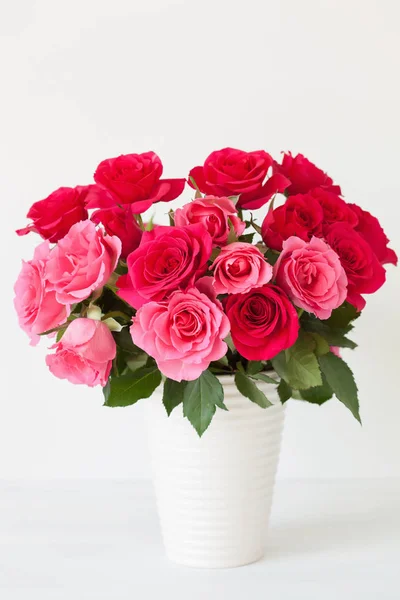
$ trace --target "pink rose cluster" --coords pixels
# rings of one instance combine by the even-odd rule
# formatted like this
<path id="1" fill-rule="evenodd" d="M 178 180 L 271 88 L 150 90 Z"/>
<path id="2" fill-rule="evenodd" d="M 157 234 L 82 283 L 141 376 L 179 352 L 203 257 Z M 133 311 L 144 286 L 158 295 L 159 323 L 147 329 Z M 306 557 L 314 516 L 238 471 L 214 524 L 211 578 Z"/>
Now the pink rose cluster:
<path id="1" fill-rule="evenodd" d="M 121 242 L 117 236 L 107 236 L 89 220 L 77 222 L 52 250 L 47 240 L 37 247 L 33 259 L 25 263 L 15 285 L 15 306 L 21 328 L 28 334 L 35 345 L 39 340 L 39 334 L 51 332 L 67 322 L 73 306 L 85 300 L 94 292 L 102 288 L 108 281 L 117 264 L 121 249 Z M 74 383 L 84 383 L 91 386 L 98 384 L 105 385 L 116 350 L 114 339 L 105 324 L 88 319 L 78 318 L 70 323 L 60 342 L 54 346 L 57 350 L 55 354 L 47 357 L 47 363 L 51 371 L 60 378 L 65 378 Z"/>
<path id="2" fill-rule="evenodd" d="M 119 366 L 126 353 L 141 350 L 154 360 L 162 374 L 175 381 L 192 381 L 231 353 L 235 364 L 241 357 L 247 361 L 267 361 L 296 343 L 302 323 L 303 310 L 324 321 L 347 300 L 359 311 L 366 305 L 362 294 L 374 293 L 385 283 L 385 264 L 398 262 L 378 219 L 356 205 L 345 202 L 341 189 L 329 176 L 302 155 L 284 154 L 280 164 L 262 149 L 249 152 L 227 147 L 212 153 L 185 178 L 164 178 L 162 160 L 153 152 L 123 155 L 102 161 L 95 170 L 93 183 L 72 188 L 62 187 L 33 205 L 28 213 L 30 224 L 16 232 L 21 236 L 33 231 L 43 238 L 30 261 L 24 262 L 15 287 L 15 305 L 20 325 L 35 345 L 41 335 L 58 335 L 46 362 L 53 375 L 76 383 L 105 386 L 112 376 L 120 376 Z M 186 181 L 193 189 L 194 199 L 170 212 L 170 225 L 144 224 L 141 214 L 160 201 L 171 202 L 183 192 Z M 278 194 L 282 194 L 283 204 L 270 209 L 260 229 L 251 214 L 244 211 L 258 209 Z M 124 327 L 131 334 L 130 349 L 118 345 Z M 122 373 L 130 367 L 125 360 Z"/>
<path id="3" fill-rule="evenodd" d="M 77 318 L 77 308 L 84 314 L 94 296 L 100 297 L 104 286 L 109 282 L 120 258 L 125 258 L 139 246 L 143 232 L 136 216 L 157 202 L 173 200 L 183 191 L 185 179 L 162 179 L 163 166 L 159 157 L 153 151 L 140 154 L 130 154 L 104 160 L 97 167 L 94 177 L 95 183 L 76 187 L 61 187 L 44 199 L 34 203 L 26 216 L 32 221 L 29 225 L 17 231 L 18 236 L 33 232 L 39 234 L 45 241 L 37 247 L 32 260 L 24 262 L 15 286 L 15 307 L 21 328 L 29 335 L 32 344 L 37 344 L 41 335 L 63 333 L 62 338 L 53 347 L 57 351 L 46 359 L 49 368 L 58 377 L 89 385 L 106 384 L 116 352 L 116 344 L 107 324 L 87 318 Z"/>

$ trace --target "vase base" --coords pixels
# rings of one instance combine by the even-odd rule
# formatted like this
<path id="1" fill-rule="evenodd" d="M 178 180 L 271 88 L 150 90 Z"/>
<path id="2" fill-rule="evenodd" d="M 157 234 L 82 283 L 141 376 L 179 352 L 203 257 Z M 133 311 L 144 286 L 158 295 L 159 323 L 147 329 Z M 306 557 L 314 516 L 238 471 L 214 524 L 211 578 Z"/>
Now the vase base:
<path id="1" fill-rule="evenodd" d="M 265 548 L 256 552 L 258 553 L 250 554 L 245 556 L 225 558 L 220 558 L 216 557 L 215 559 L 185 556 L 179 555 L 172 555 L 167 553 L 168 560 L 175 564 L 186 567 L 196 569 L 227 569 L 238 568 L 255 563 L 263 559 L 265 555 Z"/>

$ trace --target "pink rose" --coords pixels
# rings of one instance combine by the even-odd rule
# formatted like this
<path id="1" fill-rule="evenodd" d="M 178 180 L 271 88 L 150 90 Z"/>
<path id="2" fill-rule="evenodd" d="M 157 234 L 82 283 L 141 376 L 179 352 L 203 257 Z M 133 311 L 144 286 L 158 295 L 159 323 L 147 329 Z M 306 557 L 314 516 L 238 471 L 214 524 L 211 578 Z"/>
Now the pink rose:
<path id="1" fill-rule="evenodd" d="M 50 255 L 50 244 L 46 240 L 35 249 L 33 260 L 24 263 L 14 287 L 15 295 L 14 303 L 20 326 L 31 338 L 31 342 L 34 346 L 40 339 L 38 335 L 56 327 L 65 322 L 70 313 L 69 307 L 59 303 L 56 298 L 55 291 L 50 290 L 45 276 L 46 264 Z"/>
<path id="2" fill-rule="evenodd" d="M 55 290 L 57 301 L 67 305 L 77 303 L 89 297 L 92 292 L 105 284 L 116 267 L 121 250 L 121 241 L 115 236 L 105 236 L 103 231 L 98 229 L 89 219 L 73 225 L 68 233 L 51 252 L 46 268 L 46 275 L 51 286 Z"/>
<path id="3" fill-rule="evenodd" d="M 347 294 L 347 276 L 335 251 L 326 242 L 314 236 L 309 243 L 293 236 L 283 243 L 283 250 L 274 267 L 274 272 L 277 284 L 287 293 L 295 305 L 315 315 L 321 319 L 329 318 L 333 309 L 337 308 L 345 301 Z"/>
<path id="4" fill-rule="evenodd" d="M 197 379 L 212 361 L 219 360 L 227 352 L 227 346 L 223 339 L 229 334 L 229 322 L 218 301 L 213 302 L 208 295 L 201 293 L 197 288 L 191 288 L 186 292 L 178 291 L 171 295 L 168 301 L 160 303 L 150 302 L 141 307 L 134 318 L 130 331 L 134 343 L 155 359 L 160 370 L 165 376 L 177 381 Z"/>
<path id="5" fill-rule="evenodd" d="M 275 285 L 268 284 L 260 288 L 253 289 L 245 294 L 229 295 L 224 302 L 225 310 L 230 322 L 232 339 L 237 350 L 243 357 L 249 360 L 268 360 L 276 356 L 279 352 L 292 346 L 298 338 L 299 322 L 296 310 L 285 293 Z"/>
<path id="6" fill-rule="evenodd" d="M 213 240 L 213 245 L 218 246 L 225 245 L 227 242 L 231 224 L 237 236 L 242 234 L 247 225 L 238 217 L 236 209 L 232 201 L 226 197 L 206 196 L 203 198 L 199 198 L 187 204 L 182 208 L 175 210 L 174 215 L 175 225 L 182 226 L 197 223 L 203 223 Z"/>
<path id="7" fill-rule="evenodd" d="M 152 301 L 160 302 L 164 300 L 176 290 L 192 287 L 196 279 L 203 275 L 207 267 L 207 262 L 210 257 L 212 249 L 212 241 L 211 237 L 202 224 L 197 224 L 181 227 L 159 226 L 149 232 L 144 232 L 140 246 L 128 256 L 127 262 L 128 268 L 128 274 L 119 278 L 117 282 L 120 297 L 137 309 L 147 302 Z"/>
<path id="8" fill-rule="evenodd" d="M 95 186 L 78 186 L 74 188 L 66 187 L 61 187 L 44 199 L 36 202 L 32 205 L 26 217 L 32 219 L 33 223 L 22 229 L 16 230 L 18 235 L 25 235 L 31 231 L 38 233 L 42 238 L 47 239 L 51 242 L 56 242 L 66 235 L 72 225 L 82 220 L 87 219 L 88 215 L 85 204 L 92 191 Z"/>
<path id="9" fill-rule="evenodd" d="M 103 160 L 98 166 L 94 175 L 95 182 L 110 193 L 108 203 L 105 198 L 101 198 L 101 202 L 95 199 L 88 204 L 88 208 L 108 208 L 113 207 L 117 204 L 132 204 L 132 211 L 136 214 L 144 212 L 154 203 L 161 201 L 170 201 L 178 197 L 183 191 L 185 184 L 185 179 L 160 179 L 164 168 L 160 159 L 154 152 L 146 152 L 141 154 L 129 154 Z"/>
<path id="10" fill-rule="evenodd" d="M 211 267 L 214 271 L 214 279 L 213 283 L 216 294 L 236 294 L 245 293 L 254 288 L 260 287 L 267 283 L 271 280 L 273 272 L 272 267 L 265 259 L 263 255 L 258 248 L 247 243 L 235 242 L 223 248 Z"/>
<path id="11" fill-rule="evenodd" d="M 105 386 L 109 376 L 113 360 L 116 355 L 116 344 L 112 335 L 105 323 L 86 318 L 78 318 L 70 323 L 66 331 L 60 341 L 52 346 L 57 352 L 46 357 L 46 363 L 50 370 L 56 377 L 67 380 L 75 384 L 84 384 L 92 387 L 98 385 Z"/>

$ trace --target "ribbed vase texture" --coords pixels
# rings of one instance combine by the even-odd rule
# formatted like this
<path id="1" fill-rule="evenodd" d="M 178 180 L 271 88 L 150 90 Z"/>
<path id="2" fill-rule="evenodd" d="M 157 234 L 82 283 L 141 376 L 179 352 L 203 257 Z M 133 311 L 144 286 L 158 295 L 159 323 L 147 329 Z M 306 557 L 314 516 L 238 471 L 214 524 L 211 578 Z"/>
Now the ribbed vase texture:
<path id="1" fill-rule="evenodd" d="M 265 553 L 266 536 L 280 448 L 285 408 L 280 403 L 273 385 L 256 382 L 274 405 L 264 410 L 239 394 L 231 377 L 221 377 L 228 412 L 218 409 L 207 431 L 199 438 L 188 420 L 182 416 L 182 406 L 175 409 L 169 419 L 162 404 L 162 387 L 146 402 L 150 451 L 152 456 L 154 483 L 162 533 L 167 555 L 172 561 L 192 567 L 221 568 L 240 566 L 259 560 Z"/>

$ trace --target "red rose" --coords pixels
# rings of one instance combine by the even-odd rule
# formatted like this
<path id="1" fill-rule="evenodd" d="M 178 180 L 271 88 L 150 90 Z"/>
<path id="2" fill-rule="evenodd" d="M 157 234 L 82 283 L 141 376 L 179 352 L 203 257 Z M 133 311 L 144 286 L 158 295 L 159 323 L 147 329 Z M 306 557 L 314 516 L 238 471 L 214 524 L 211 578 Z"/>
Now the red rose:
<path id="1" fill-rule="evenodd" d="M 212 238 L 201 223 L 182 227 L 159 226 L 150 232 L 144 232 L 140 246 L 127 257 L 128 274 L 119 278 L 117 282 L 119 296 L 137 309 L 147 302 L 152 301 L 160 302 L 167 298 L 173 291 L 180 289 L 187 290 L 200 275 L 204 274 L 212 251 Z"/>
<path id="2" fill-rule="evenodd" d="M 336 223 L 329 227 L 326 234 L 326 241 L 335 251 L 339 257 L 348 279 L 348 292 L 347 301 L 354 305 L 360 311 L 365 307 L 366 300 L 360 295 L 366 293 L 372 293 L 376 291 L 382 286 L 385 281 L 385 271 L 372 250 L 370 246 L 361 235 L 354 230 L 348 223 Z"/>
<path id="3" fill-rule="evenodd" d="M 135 219 L 130 206 L 117 207 L 106 209 L 102 209 L 95 211 L 91 218 L 92 221 L 97 224 L 102 223 L 105 229 L 108 234 L 117 236 L 122 242 L 121 258 L 125 259 L 129 254 L 139 246 L 143 233 Z"/>
<path id="4" fill-rule="evenodd" d="M 358 223 L 355 230 L 368 242 L 381 264 L 390 264 L 397 265 L 398 259 L 396 253 L 391 249 L 387 247 L 389 242 L 389 241 L 377 218 L 372 215 L 355 204 L 351 204 L 349 205 L 358 218 Z"/>
<path id="5" fill-rule="evenodd" d="M 189 184 L 194 187 L 190 179 L 192 178 L 201 192 L 218 196 L 231 196 L 240 195 L 237 206 L 241 208 L 252 209 L 258 208 L 265 204 L 276 192 L 283 192 L 289 181 L 281 175 L 272 176 L 265 182 L 268 171 L 272 165 L 273 161 L 272 157 L 264 151 L 247 152 L 231 148 L 226 148 L 212 152 L 207 158 L 203 166 L 198 166 L 192 169 L 189 174 Z"/>
<path id="6" fill-rule="evenodd" d="M 279 352 L 292 346 L 298 337 L 299 323 L 296 310 L 282 290 L 274 285 L 268 284 L 260 288 L 254 289 L 247 293 L 228 296 L 225 302 L 225 310 L 231 325 L 231 335 L 236 348 L 243 357 L 249 360 L 268 360 L 276 356 Z"/>
<path id="7" fill-rule="evenodd" d="M 270 210 L 266 216 L 262 225 L 262 237 L 267 247 L 277 250 L 282 250 L 283 241 L 292 236 L 296 236 L 305 241 L 309 241 L 314 233 L 321 227 L 323 216 L 323 210 L 315 198 L 309 194 L 299 194 L 294 196 L 289 197 L 283 205 L 273 210 Z"/>
<path id="8" fill-rule="evenodd" d="M 322 229 L 325 230 L 326 226 L 329 226 L 334 223 L 341 222 L 346 222 L 352 227 L 356 226 L 358 222 L 358 218 L 356 214 L 349 205 L 341 198 L 338 195 L 320 188 L 312 190 L 311 194 L 318 202 L 322 208 L 323 212 L 323 225 Z"/>
<path id="9" fill-rule="evenodd" d="M 64 237 L 68 232 L 71 226 L 80 221 L 87 219 L 88 215 L 85 204 L 88 195 L 94 186 L 78 186 L 74 188 L 66 187 L 61 187 L 44 199 L 36 202 L 32 205 L 26 217 L 32 219 L 33 223 L 22 229 L 17 230 L 17 234 L 21 236 L 25 235 L 31 231 L 38 233 L 42 238 L 47 239 L 53 243 Z"/>
<path id="10" fill-rule="evenodd" d="M 153 151 L 140 154 L 130 154 L 104 160 L 99 164 L 94 175 L 95 182 L 110 192 L 109 197 L 100 203 L 95 200 L 88 205 L 89 208 L 109 208 L 119 204 L 132 204 L 135 215 L 144 212 L 154 203 L 161 201 L 171 201 L 180 195 L 184 189 L 185 179 L 160 179 L 163 171 L 163 167 L 160 159 Z"/>
<path id="11" fill-rule="evenodd" d="M 297 154 L 294 158 L 290 152 L 284 154 L 281 165 L 274 161 L 273 168 L 274 174 L 279 174 L 288 178 L 291 183 L 286 190 L 286 195 L 291 195 L 301 193 L 306 193 L 316 187 L 320 187 L 337 194 L 341 194 L 340 186 L 334 185 L 330 177 L 301 154 Z"/>

